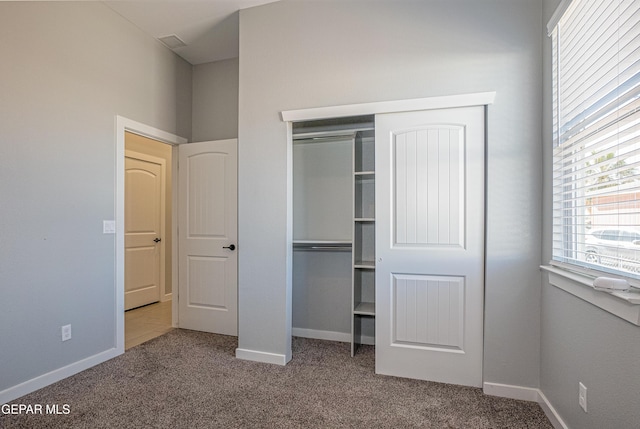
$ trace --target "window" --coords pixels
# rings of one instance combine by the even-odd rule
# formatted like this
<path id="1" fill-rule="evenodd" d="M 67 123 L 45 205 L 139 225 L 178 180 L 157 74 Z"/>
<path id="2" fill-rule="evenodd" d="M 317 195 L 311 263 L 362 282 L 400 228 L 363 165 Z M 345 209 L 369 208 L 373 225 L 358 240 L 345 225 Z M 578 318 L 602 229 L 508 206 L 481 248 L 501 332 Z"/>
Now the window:
<path id="1" fill-rule="evenodd" d="M 554 143 L 553 182 L 553 263 L 577 269 L 589 268 L 640 279 L 640 0 L 610 0 L 604 1 L 582 0 L 565 1 L 561 6 L 562 14 L 551 22 L 553 90 L 553 139 Z"/>

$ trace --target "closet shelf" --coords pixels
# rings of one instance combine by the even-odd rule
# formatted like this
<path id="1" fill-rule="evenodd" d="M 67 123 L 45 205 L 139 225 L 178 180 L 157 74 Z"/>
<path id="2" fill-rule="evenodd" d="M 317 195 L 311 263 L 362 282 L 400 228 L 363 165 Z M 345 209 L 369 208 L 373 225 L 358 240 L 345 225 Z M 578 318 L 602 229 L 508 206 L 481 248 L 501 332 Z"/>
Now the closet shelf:
<path id="1" fill-rule="evenodd" d="M 354 314 L 361 315 L 371 316 L 375 316 L 375 303 L 369 302 L 361 302 L 359 303 L 358 303 L 354 310 Z"/>
<path id="2" fill-rule="evenodd" d="M 355 176 L 359 176 L 364 178 L 368 178 L 370 176 L 372 179 L 375 175 L 375 171 L 355 171 L 354 174 Z"/>

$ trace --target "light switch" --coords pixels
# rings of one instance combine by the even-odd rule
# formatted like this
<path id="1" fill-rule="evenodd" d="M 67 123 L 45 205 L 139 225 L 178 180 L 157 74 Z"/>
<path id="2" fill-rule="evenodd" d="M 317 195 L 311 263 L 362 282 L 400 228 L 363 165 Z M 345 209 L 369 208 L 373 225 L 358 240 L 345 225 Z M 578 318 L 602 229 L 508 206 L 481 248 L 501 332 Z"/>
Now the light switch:
<path id="1" fill-rule="evenodd" d="M 103 234 L 115 234 L 116 230 L 115 220 L 104 220 L 103 223 Z"/>

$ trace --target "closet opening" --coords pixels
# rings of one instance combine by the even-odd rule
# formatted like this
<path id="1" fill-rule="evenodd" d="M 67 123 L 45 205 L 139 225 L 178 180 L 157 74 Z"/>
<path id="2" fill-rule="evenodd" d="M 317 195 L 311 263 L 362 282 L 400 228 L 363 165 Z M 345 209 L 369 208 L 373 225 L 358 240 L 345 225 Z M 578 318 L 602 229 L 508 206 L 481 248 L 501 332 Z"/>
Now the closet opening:
<path id="1" fill-rule="evenodd" d="M 360 344 L 375 344 L 375 148 L 374 115 L 358 116 L 296 122 L 292 123 L 293 157 L 293 211 L 292 332 L 294 336 L 346 342 L 351 343 L 351 356 L 355 354 Z"/>
<path id="2" fill-rule="evenodd" d="M 472 386 L 482 386 L 484 293 L 486 109 L 496 96 L 493 92 L 283 111 L 282 119 L 288 125 L 288 195 L 287 238 L 292 245 L 288 248 L 288 298 L 292 304 L 290 316 L 293 335 L 351 342 L 352 354 L 363 344 L 375 344 L 375 372 L 381 374 Z"/>

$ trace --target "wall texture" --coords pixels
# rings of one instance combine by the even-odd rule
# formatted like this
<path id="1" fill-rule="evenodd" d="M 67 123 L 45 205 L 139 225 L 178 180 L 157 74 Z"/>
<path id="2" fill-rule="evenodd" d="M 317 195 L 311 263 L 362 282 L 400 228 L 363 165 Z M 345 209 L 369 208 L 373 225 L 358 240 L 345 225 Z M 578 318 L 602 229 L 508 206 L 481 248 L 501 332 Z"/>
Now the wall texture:
<path id="1" fill-rule="evenodd" d="M 102 220 L 115 219 L 115 117 L 119 115 L 188 138 L 191 133 L 191 66 L 99 2 L 0 2 L 0 201 L 1 206 L 0 285 L 2 292 L 0 306 L 0 391 L 115 347 L 115 235 L 102 235 Z M 61 343 L 60 328 L 71 323 L 73 339 Z"/>
<path id="2" fill-rule="evenodd" d="M 219 61 L 193 66 L 193 122 L 192 135 L 193 141 L 204 141 L 237 138 L 238 134 L 238 57 L 227 60 Z"/>
<path id="3" fill-rule="evenodd" d="M 541 367 L 540 388 L 564 421 L 571 428 L 591 429 L 608 428 L 637 428 L 640 421 L 640 409 L 637 404 L 640 397 L 640 366 L 637 361 L 640 354 L 640 327 L 631 324 L 549 284 L 545 275 L 542 286 Z M 543 31 L 544 97 L 543 143 L 544 151 L 544 195 L 543 216 L 544 226 L 542 259 L 546 262 L 551 259 L 552 233 L 551 211 L 552 191 L 552 130 L 551 126 L 552 110 L 551 85 L 551 41 L 546 35 L 546 26 Z M 578 385 L 581 381 L 587 388 L 588 413 L 584 413 L 578 404 Z M 544 24 L 549 21 L 560 0 L 544 0 Z"/>
<path id="4" fill-rule="evenodd" d="M 484 380 L 488 382 L 537 387 L 539 382 L 540 280 L 541 129 L 541 2 L 528 0 L 370 1 L 284 1 L 240 11 L 239 119 L 239 348 L 287 356 L 290 351 L 291 296 L 287 244 L 287 126 L 279 119 L 282 110 L 488 91 L 497 91 L 496 103 L 488 109 L 486 295 Z"/>

